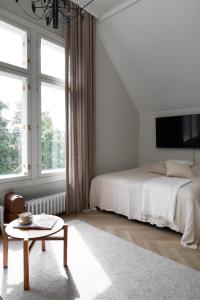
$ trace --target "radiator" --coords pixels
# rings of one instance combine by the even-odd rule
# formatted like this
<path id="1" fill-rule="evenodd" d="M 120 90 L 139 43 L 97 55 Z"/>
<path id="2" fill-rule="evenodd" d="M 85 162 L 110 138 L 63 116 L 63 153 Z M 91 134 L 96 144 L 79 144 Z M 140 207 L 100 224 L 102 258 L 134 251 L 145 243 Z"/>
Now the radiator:
<path id="1" fill-rule="evenodd" d="M 42 197 L 34 199 L 28 200 L 25 203 L 27 210 L 33 214 L 38 214 L 43 213 L 55 215 L 66 212 L 65 211 L 65 201 L 66 193 L 64 192 L 62 193 L 56 194 Z"/>
<path id="2" fill-rule="evenodd" d="M 0 230 L 2 230 L 4 222 L 4 207 L 2 206 L 0 206 Z"/>

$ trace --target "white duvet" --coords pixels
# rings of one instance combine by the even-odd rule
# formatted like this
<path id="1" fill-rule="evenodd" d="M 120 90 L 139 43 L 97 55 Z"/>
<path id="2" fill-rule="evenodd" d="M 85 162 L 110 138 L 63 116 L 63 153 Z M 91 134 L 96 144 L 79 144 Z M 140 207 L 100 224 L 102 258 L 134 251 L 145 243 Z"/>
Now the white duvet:
<path id="1" fill-rule="evenodd" d="M 174 222 L 176 205 L 177 198 L 179 189 L 183 186 L 191 182 L 191 180 L 182 178 L 168 177 L 164 176 L 160 176 L 146 181 L 143 186 L 142 201 L 142 214 L 148 215 L 157 218 L 161 218 L 167 221 L 172 223 Z"/>
<path id="2" fill-rule="evenodd" d="M 144 186 L 153 179 L 163 178 L 163 176 L 156 175 L 149 173 L 148 167 L 141 167 L 139 168 L 98 176 L 92 180 L 90 194 L 90 204 L 91 208 L 97 207 L 103 210 L 112 211 L 126 216 L 130 219 L 134 219 L 154 224 L 160 227 L 168 227 L 183 234 L 182 236 L 181 243 L 186 246 L 196 248 L 200 240 L 200 177 L 195 177 L 191 178 L 191 182 L 182 182 L 179 187 L 175 184 L 177 190 L 176 193 L 175 202 L 172 202 L 169 209 L 169 203 L 165 203 L 164 210 L 165 211 L 168 204 L 167 213 L 161 214 L 157 214 L 157 210 L 152 213 L 151 208 L 156 209 L 155 203 L 149 203 L 149 208 L 145 207 L 144 198 Z M 163 187 L 163 195 L 167 191 Z M 158 201 L 159 197 L 158 198 L 154 201 Z M 180 179 L 184 181 L 186 179 Z"/>

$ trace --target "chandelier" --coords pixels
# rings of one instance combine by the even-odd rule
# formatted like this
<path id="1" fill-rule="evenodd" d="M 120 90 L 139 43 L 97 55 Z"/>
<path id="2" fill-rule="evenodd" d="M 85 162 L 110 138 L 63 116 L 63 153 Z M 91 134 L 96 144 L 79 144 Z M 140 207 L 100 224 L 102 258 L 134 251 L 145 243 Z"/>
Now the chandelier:
<path id="1" fill-rule="evenodd" d="M 31 15 L 26 11 L 25 11 L 21 5 L 21 9 L 27 14 L 35 19 L 40 20 L 45 20 L 47 26 L 53 25 L 53 28 L 57 29 L 60 21 L 59 20 L 59 16 L 61 16 L 62 20 L 67 23 L 68 23 L 69 25 L 72 20 L 80 18 L 80 20 L 84 20 L 84 9 L 94 1 L 95 0 L 91 0 L 86 3 L 87 4 L 81 5 L 80 6 L 79 1 L 78 1 L 77 5 L 72 4 L 71 0 L 31 0 L 30 8 L 31 8 L 33 15 Z M 20 0 L 14 0 L 19 4 Z"/>

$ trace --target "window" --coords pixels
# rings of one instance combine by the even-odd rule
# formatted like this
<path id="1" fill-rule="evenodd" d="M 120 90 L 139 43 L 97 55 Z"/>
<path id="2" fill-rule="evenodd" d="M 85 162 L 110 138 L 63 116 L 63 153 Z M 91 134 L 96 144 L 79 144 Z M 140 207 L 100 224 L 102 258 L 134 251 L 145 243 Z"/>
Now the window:
<path id="1" fill-rule="evenodd" d="M 0 178 L 10 177 L 17 176 L 23 176 L 27 175 L 27 117 L 26 110 L 27 102 L 27 83 L 26 78 L 3 72 L 0 72 Z"/>
<path id="2" fill-rule="evenodd" d="M 1 41 L 0 54 L 0 180 L 2 181 L 19 178 L 29 178 L 29 174 L 28 141 L 28 85 L 29 79 L 27 59 L 28 51 L 27 42 L 28 32 L 0 20 L 0 37 Z"/>
<path id="3" fill-rule="evenodd" d="M 44 39 L 41 39 L 41 73 L 56 78 L 63 80 L 64 80 L 65 76 L 65 59 L 64 48 L 54 43 L 48 41 Z"/>
<path id="4" fill-rule="evenodd" d="M 22 68 L 27 68 L 27 32 L 9 24 L 2 21 L 0 21 L 0 35 L 1 39 L 0 56 L 0 60 L 5 63 L 11 64 Z"/>
<path id="5" fill-rule="evenodd" d="M 41 133 L 42 155 L 42 174 L 55 171 L 64 170 L 65 166 L 65 103 L 65 95 L 64 88 L 56 85 L 50 84 L 45 82 L 41 82 Z"/>
<path id="6" fill-rule="evenodd" d="M 40 30 L 36 31 L 35 27 L 28 29 L 20 25 L 9 23 L 2 18 L 0 21 L 0 37 L 1 41 L 0 54 L 0 183 L 27 179 L 43 181 L 40 177 L 49 176 L 60 176 L 65 170 L 65 92 L 64 88 L 65 70 L 65 63 L 63 40 L 47 32 L 48 39 L 40 34 Z"/>
<path id="7" fill-rule="evenodd" d="M 44 175 L 62 171 L 65 169 L 65 104 L 64 77 L 65 67 L 64 48 L 41 37 L 40 62 L 41 60 L 40 73 L 40 78 L 39 82 L 40 86 L 40 92 L 41 105 L 40 115 L 41 113 L 40 148 L 40 175 Z"/>

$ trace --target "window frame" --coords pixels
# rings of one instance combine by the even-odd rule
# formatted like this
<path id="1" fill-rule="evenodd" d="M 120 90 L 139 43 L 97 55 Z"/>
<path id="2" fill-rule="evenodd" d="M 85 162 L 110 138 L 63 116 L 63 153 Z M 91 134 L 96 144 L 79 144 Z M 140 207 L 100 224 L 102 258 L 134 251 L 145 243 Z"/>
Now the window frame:
<path id="1" fill-rule="evenodd" d="M 27 82 L 30 86 L 27 90 L 27 125 L 30 125 L 27 131 L 27 159 L 30 166 L 27 176 L 20 176 L 0 179 L 0 191 L 10 187 L 10 183 L 12 182 L 12 187 L 29 186 L 50 182 L 55 182 L 65 180 L 66 169 L 62 171 L 60 170 L 56 172 L 43 174 L 40 173 L 39 162 L 40 155 L 39 151 L 39 127 L 41 122 L 40 117 L 40 113 L 38 113 L 41 99 L 39 99 L 39 80 L 48 80 L 53 83 L 65 85 L 65 82 L 61 80 L 54 80 L 54 77 L 48 76 L 40 73 L 40 38 L 43 38 L 64 48 L 64 38 L 54 33 L 29 22 L 0 8 L 0 20 L 27 32 L 27 68 L 28 69 L 0 61 L 0 70 L 4 72 L 18 75 L 26 78 Z"/>

